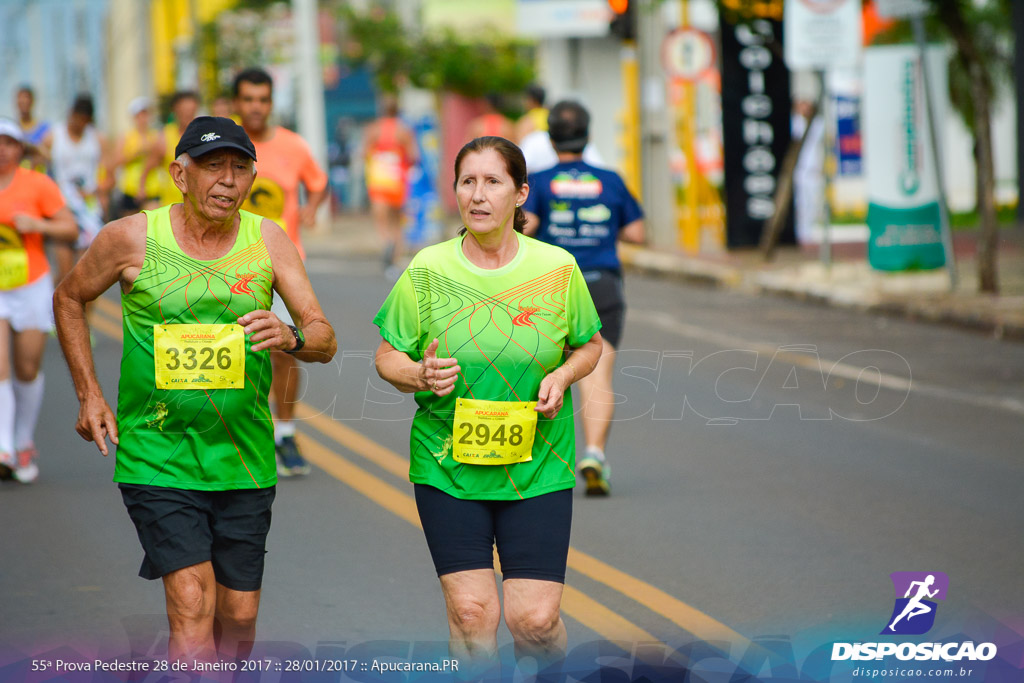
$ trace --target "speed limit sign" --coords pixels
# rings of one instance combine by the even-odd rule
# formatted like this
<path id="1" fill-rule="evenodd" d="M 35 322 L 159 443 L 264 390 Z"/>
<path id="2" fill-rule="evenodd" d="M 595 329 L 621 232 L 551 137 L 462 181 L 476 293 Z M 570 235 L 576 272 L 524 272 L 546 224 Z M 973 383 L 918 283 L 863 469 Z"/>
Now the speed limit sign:
<path id="1" fill-rule="evenodd" d="M 713 41 L 706 33 L 692 28 L 680 28 L 673 31 L 665 38 L 662 48 L 662 56 L 663 66 L 670 75 L 686 81 L 693 81 L 698 79 L 715 64 L 715 50 Z"/>

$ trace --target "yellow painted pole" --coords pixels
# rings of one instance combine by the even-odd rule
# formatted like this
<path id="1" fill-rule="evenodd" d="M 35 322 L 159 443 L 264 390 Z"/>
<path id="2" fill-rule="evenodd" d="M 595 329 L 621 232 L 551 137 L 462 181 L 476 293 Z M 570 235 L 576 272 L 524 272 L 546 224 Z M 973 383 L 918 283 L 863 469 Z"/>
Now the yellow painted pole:
<path id="1" fill-rule="evenodd" d="M 171 0 L 153 0 L 151 8 L 151 22 L 153 75 L 156 92 L 160 94 L 168 94 L 173 92 L 175 84 L 174 73 L 174 56 L 173 45 L 174 25 L 172 21 Z"/>
<path id="2" fill-rule="evenodd" d="M 677 127 L 686 163 L 686 184 L 684 190 L 684 208 L 681 219 L 681 244 L 686 252 L 699 253 L 701 246 L 699 203 L 699 172 L 697 164 L 695 144 L 696 140 L 696 84 L 690 80 L 682 84 L 682 105 Z M 681 0 L 681 24 L 683 28 L 689 28 L 689 0 Z"/>
<path id="3" fill-rule="evenodd" d="M 621 170 L 628 189 L 637 197 L 642 196 L 642 189 L 640 161 L 641 156 L 640 143 L 639 71 L 635 41 L 624 41 L 620 59 L 624 98 L 624 107 L 620 144 L 623 156 Z"/>

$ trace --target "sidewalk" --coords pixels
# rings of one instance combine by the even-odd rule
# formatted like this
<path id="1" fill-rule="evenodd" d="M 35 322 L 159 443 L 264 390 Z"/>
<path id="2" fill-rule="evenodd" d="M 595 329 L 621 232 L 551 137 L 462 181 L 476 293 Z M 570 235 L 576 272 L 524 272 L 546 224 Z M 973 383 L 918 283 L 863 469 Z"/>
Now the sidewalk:
<path id="1" fill-rule="evenodd" d="M 757 249 L 739 250 L 721 254 L 688 256 L 680 250 L 662 251 L 622 244 L 619 249 L 625 268 L 651 274 L 743 290 L 754 294 L 769 293 L 814 301 L 829 305 L 975 329 L 999 338 L 1024 341 L 1024 229 L 1002 229 L 997 266 L 1000 284 L 999 296 L 979 294 L 974 231 L 957 231 L 954 241 L 959 286 L 951 293 L 946 269 L 892 274 L 875 270 L 867 264 L 865 243 L 834 244 L 832 264 L 828 269 L 821 262 L 817 248 L 779 247 L 774 260 L 766 264 Z M 309 257 L 353 255 L 374 259 L 381 252 L 369 215 L 344 213 L 335 217 L 329 230 L 310 233 L 303 237 Z"/>
<path id="2" fill-rule="evenodd" d="M 946 268 L 929 271 L 891 273 L 875 270 L 867 264 L 865 243 L 834 244 L 831 267 L 826 267 L 821 261 L 817 247 L 783 247 L 778 249 L 774 261 L 765 263 L 758 249 L 737 250 L 721 255 L 686 256 L 679 251 L 659 252 L 623 245 L 620 255 L 627 266 L 643 271 L 697 280 L 758 293 L 772 293 L 821 302 L 830 305 L 976 329 L 998 337 L 1024 341 L 1024 229 L 1001 230 L 997 265 L 1001 293 L 996 296 L 978 293 L 976 232 L 956 232 L 954 239 L 958 283 L 952 292 Z"/>

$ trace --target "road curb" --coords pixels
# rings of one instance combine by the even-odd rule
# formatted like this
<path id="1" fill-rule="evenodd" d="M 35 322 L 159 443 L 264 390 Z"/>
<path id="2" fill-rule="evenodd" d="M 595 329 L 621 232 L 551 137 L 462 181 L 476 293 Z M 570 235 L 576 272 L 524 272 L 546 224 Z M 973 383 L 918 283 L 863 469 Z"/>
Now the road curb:
<path id="1" fill-rule="evenodd" d="M 1024 297 L 994 297 L 978 294 L 949 294 L 945 272 L 887 274 L 875 271 L 863 262 L 838 263 L 826 274 L 820 263 L 805 263 L 794 266 L 778 266 L 770 264 L 760 268 L 748 268 L 667 252 L 660 252 L 624 244 L 619 254 L 624 267 L 632 272 L 760 294 L 767 294 L 834 307 L 966 329 L 989 334 L 998 339 L 1024 342 Z"/>

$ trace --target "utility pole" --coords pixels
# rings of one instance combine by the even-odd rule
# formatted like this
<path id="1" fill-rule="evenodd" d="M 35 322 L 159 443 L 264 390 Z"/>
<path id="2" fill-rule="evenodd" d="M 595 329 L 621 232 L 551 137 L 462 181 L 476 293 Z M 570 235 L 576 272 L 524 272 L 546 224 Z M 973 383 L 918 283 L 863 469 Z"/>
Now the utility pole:
<path id="1" fill-rule="evenodd" d="M 319 40 L 317 0 L 293 0 L 292 4 L 295 39 L 295 72 L 298 83 L 298 101 L 297 114 L 298 132 L 310 146 L 313 156 L 324 169 L 328 168 L 325 108 L 322 74 L 322 70 L 319 60 Z"/>
<path id="2" fill-rule="evenodd" d="M 1017 117 L 1017 176 L 1018 198 L 1017 219 L 1018 225 L 1024 226 L 1024 120 L 1021 119 L 1024 115 L 1024 3 L 1017 1 L 1012 3 L 1013 9 L 1013 15 L 1012 19 L 1016 37 L 1014 64 Z"/>
<path id="3" fill-rule="evenodd" d="M 672 248 L 678 245 L 675 211 L 669 161 L 668 111 L 665 92 L 665 77 L 662 66 L 661 49 L 666 33 L 658 0 L 631 0 L 637 2 L 637 17 L 639 81 L 641 147 L 642 199 L 650 246 L 658 248 Z"/>

